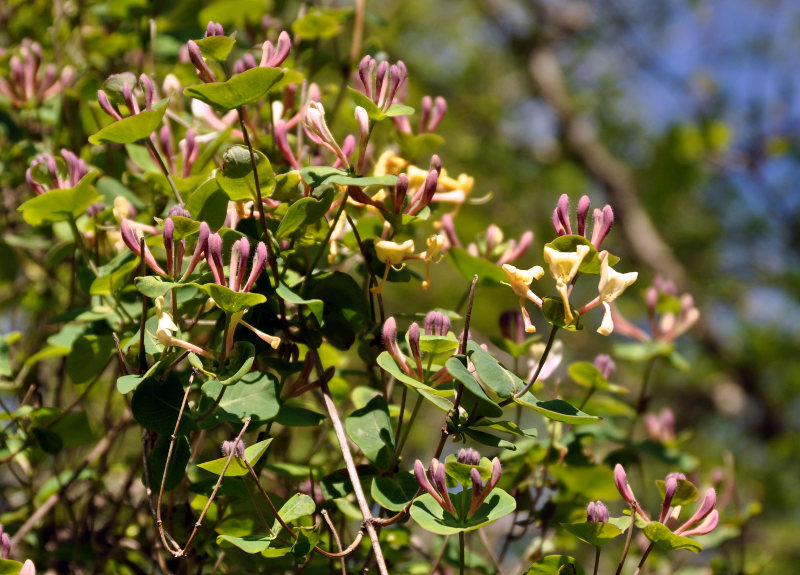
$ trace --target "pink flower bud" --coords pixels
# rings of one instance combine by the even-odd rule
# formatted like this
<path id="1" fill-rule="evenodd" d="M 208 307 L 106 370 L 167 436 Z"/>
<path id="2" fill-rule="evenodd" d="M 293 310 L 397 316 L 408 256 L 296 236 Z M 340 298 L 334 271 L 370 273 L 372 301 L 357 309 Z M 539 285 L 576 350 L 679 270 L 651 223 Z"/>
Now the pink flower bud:
<path id="1" fill-rule="evenodd" d="M 408 336 L 409 346 L 413 357 L 417 360 L 421 358 L 420 341 L 420 329 L 418 324 L 414 321 L 409 328 L 408 332 Z"/>
<path id="2" fill-rule="evenodd" d="M 595 357 L 593 364 L 601 373 L 606 380 L 609 378 L 614 371 L 616 366 L 613 360 L 609 355 L 605 354 L 601 354 Z"/>
<path id="3" fill-rule="evenodd" d="M 567 194 L 562 194 L 559 199 L 556 210 L 556 214 L 553 218 L 557 217 L 560 225 L 566 235 L 572 234 L 571 225 L 569 219 L 569 198 Z"/>
<path id="4" fill-rule="evenodd" d="M 167 263 L 167 270 L 169 277 L 174 277 L 173 261 L 173 249 L 174 227 L 174 223 L 171 218 L 167 218 L 164 220 L 163 235 L 163 240 L 166 253 Z"/>
<path id="5" fill-rule="evenodd" d="M 390 316 L 384 323 L 382 330 L 382 341 L 384 349 L 389 353 L 401 369 L 407 374 L 411 375 L 411 370 L 405 357 L 400 350 L 397 341 L 397 329 L 395 317 Z"/>
<path id="6" fill-rule="evenodd" d="M 218 233 L 214 233 L 209 236 L 206 257 L 207 262 L 213 273 L 216 283 L 220 285 L 225 285 L 225 280 L 222 259 L 222 239 Z"/>
<path id="7" fill-rule="evenodd" d="M 139 80 L 145 94 L 145 98 L 146 110 L 151 110 L 154 102 L 155 94 L 155 87 L 153 82 L 149 76 L 145 74 L 141 74 Z"/>
<path id="8" fill-rule="evenodd" d="M 425 130 L 428 132 L 433 132 L 436 130 L 443 119 L 447 111 L 447 105 L 446 100 L 440 96 L 435 99 L 433 108 L 431 112 L 430 119 Z"/>
<path id="9" fill-rule="evenodd" d="M 263 242 L 259 242 L 256 248 L 256 252 L 253 261 L 250 274 L 246 283 L 242 291 L 245 292 L 249 292 L 264 269 L 267 258 L 267 250 L 266 246 Z"/>
<path id="10" fill-rule="evenodd" d="M 112 106 L 106 94 L 103 90 L 98 90 L 98 101 L 102 110 L 116 120 L 121 120 L 122 118 L 121 114 Z"/>
<path id="11" fill-rule="evenodd" d="M 590 207 L 590 201 L 589 196 L 585 195 L 580 198 L 577 208 L 576 216 L 578 229 L 578 235 L 585 236 L 587 215 Z"/>
<path id="12" fill-rule="evenodd" d="M 207 250 L 208 240 L 210 233 L 210 228 L 206 222 L 201 222 L 197 242 L 194 253 L 186 272 L 181 276 L 184 278 L 191 274 L 199 262 L 204 256 Z"/>
<path id="13" fill-rule="evenodd" d="M 598 209 L 595 210 L 593 216 L 594 220 L 591 243 L 598 249 L 609 232 L 613 224 L 614 217 L 612 208 L 608 205 L 603 208 L 602 212 Z"/>
<path id="14" fill-rule="evenodd" d="M 628 505 L 632 506 L 636 506 L 636 500 L 628 482 L 626 473 L 624 469 L 620 464 L 616 464 L 614 471 L 614 479 L 616 487 L 621 495 Z"/>
<path id="15" fill-rule="evenodd" d="M 397 214 L 401 212 L 408 190 L 409 182 L 408 177 L 405 173 L 401 173 L 398 177 L 393 198 L 393 212 Z"/>
<path id="16" fill-rule="evenodd" d="M 501 332 L 504 338 L 518 344 L 525 340 L 524 322 L 522 314 L 519 310 L 509 310 L 501 313 L 499 320 Z"/>
<path id="17" fill-rule="evenodd" d="M 427 126 L 433 105 L 432 98 L 427 95 L 422 98 L 420 108 L 420 128 L 419 132 L 424 134 L 427 130 Z"/>
<path id="18" fill-rule="evenodd" d="M 447 334 L 450 329 L 451 323 L 449 317 L 442 313 L 437 311 L 430 311 L 426 316 L 424 324 L 425 332 L 426 335 L 430 335 L 443 336 Z"/>

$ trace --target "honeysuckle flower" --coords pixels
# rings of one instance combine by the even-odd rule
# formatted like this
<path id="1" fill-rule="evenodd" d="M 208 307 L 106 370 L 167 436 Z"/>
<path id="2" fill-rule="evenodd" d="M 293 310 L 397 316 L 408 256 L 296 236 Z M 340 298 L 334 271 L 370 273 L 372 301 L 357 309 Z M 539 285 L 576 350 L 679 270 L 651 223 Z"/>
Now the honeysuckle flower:
<path id="1" fill-rule="evenodd" d="M 667 407 L 656 413 L 648 413 L 644 415 L 644 420 L 645 428 L 649 438 L 660 443 L 670 443 L 675 440 L 675 419 L 673 411 Z"/>
<path id="2" fill-rule="evenodd" d="M 444 246 L 445 240 L 444 236 L 439 234 L 433 234 L 427 238 L 427 249 L 421 256 L 425 260 L 426 274 L 426 278 L 423 280 L 422 285 L 423 290 L 427 290 L 430 285 L 430 264 L 435 261 L 440 261 L 443 256 L 442 251 Z"/>
<path id="3" fill-rule="evenodd" d="M 310 101 L 306 108 L 303 121 L 303 128 L 308 138 L 315 143 L 328 149 L 339 159 L 345 168 L 349 168 L 349 160 L 336 141 L 328 128 L 325 118 L 325 110 L 323 105 L 317 101 Z"/>
<path id="4" fill-rule="evenodd" d="M 415 248 L 413 240 L 409 239 L 402 243 L 398 243 L 386 240 L 379 240 L 374 242 L 375 251 L 378 259 L 385 264 L 385 269 L 384 274 L 379 285 L 371 288 L 371 293 L 382 293 L 387 279 L 390 267 L 399 265 L 409 256 L 414 252 Z"/>
<path id="5" fill-rule="evenodd" d="M 236 457 L 240 459 L 245 459 L 245 445 L 243 440 L 239 439 L 238 441 L 233 440 L 227 441 L 223 441 L 221 447 L 221 451 L 224 456 L 229 456 L 232 454 Z"/>
<path id="6" fill-rule="evenodd" d="M 63 68 L 58 79 L 55 64 L 48 64 L 42 71 L 43 53 L 41 45 L 26 38 L 22 40 L 17 54 L 13 55 L 9 61 L 9 78 L 0 77 L 0 95 L 6 97 L 15 108 L 22 108 L 28 105 L 41 104 L 44 100 L 60 93 L 73 82 L 75 75 L 74 69 L 69 66 Z"/>
<path id="7" fill-rule="evenodd" d="M 456 458 L 459 463 L 471 465 L 478 465 L 480 462 L 480 453 L 472 448 L 461 449 L 457 452 L 457 456 Z"/>
<path id="8" fill-rule="evenodd" d="M 445 466 L 436 459 L 432 459 L 428 471 L 433 482 L 429 481 L 422 463 L 420 460 L 416 460 L 414 466 L 414 473 L 418 483 L 425 491 L 431 495 L 434 499 L 442 508 L 453 516 L 457 516 L 457 512 L 454 507 L 449 496 L 446 483 Z"/>
<path id="9" fill-rule="evenodd" d="M 189 57 L 192 63 L 195 67 L 195 71 L 203 83 L 213 83 L 217 81 L 213 72 L 203 58 L 202 53 L 198 45 L 193 40 L 189 40 L 187 46 Z"/>
<path id="10" fill-rule="evenodd" d="M 24 563 L 18 575 L 36 575 L 36 569 L 35 565 L 31 559 L 27 559 Z"/>
<path id="11" fill-rule="evenodd" d="M 214 357 L 211 353 L 196 345 L 181 339 L 174 335 L 178 333 L 179 329 L 168 312 L 164 310 L 164 297 L 160 296 L 154 299 L 157 321 L 156 337 L 165 347 L 179 347 L 205 357 Z"/>
<path id="12" fill-rule="evenodd" d="M 446 101 L 443 97 L 439 96 L 434 99 L 427 95 L 422 98 L 420 108 L 420 122 L 417 134 L 431 133 L 435 132 L 447 112 L 447 105 Z M 412 134 L 413 132 L 408 116 L 397 116 L 392 118 L 398 130 L 405 133 Z"/>
<path id="13" fill-rule="evenodd" d="M 412 371 L 405 356 L 400 350 L 397 339 L 397 327 L 395 318 L 391 316 L 385 320 L 382 329 L 382 340 L 383 348 L 388 352 L 395 362 L 406 374 L 411 375 Z"/>
<path id="14" fill-rule="evenodd" d="M 595 502 L 590 502 L 587 506 L 587 523 L 593 524 L 598 523 L 607 523 L 609 520 L 609 513 L 607 507 L 599 500 Z"/>
<path id="15" fill-rule="evenodd" d="M 426 314 L 424 325 L 425 333 L 427 335 L 445 336 L 449 332 L 451 324 L 450 318 L 446 315 L 438 311 L 431 311 Z"/>
<path id="16" fill-rule="evenodd" d="M 590 207 L 590 198 L 585 195 L 580 198 L 577 208 L 576 215 L 577 230 L 573 231 L 570 220 L 569 211 L 569 197 L 562 193 L 553 214 L 553 224 L 556 231 L 559 236 L 569 235 L 574 233 L 587 238 L 586 220 Z M 600 246 L 612 227 L 614 219 L 613 211 L 609 205 L 605 205 L 602 209 L 595 209 L 593 215 L 593 227 L 591 237 L 591 242 L 598 251 Z"/>
<path id="17" fill-rule="evenodd" d="M 712 531 L 717 527 L 719 519 L 719 512 L 714 508 L 716 504 L 716 492 L 714 488 L 708 488 L 704 495 L 700 508 L 683 524 L 674 531 L 675 534 L 687 537 L 694 535 L 703 535 Z"/>
<path id="18" fill-rule="evenodd" d="M 593 364 L 600 372 L 607 381 L 611 375 L 614 371 L 616 367 L 615 363 L 609 355 L 605 354 L 599 354 L 594 358 Z"/>
<path id="19" fill-rule="evenodd" d="M 544 269 L 540 266 L 535 266 L 527 270 L 519 269 L 510 264 L 504 264 L 502 268 L 509 280 L 508 284 L 520 299 L 520 308 L 524 324 L 525 332 L 530 333 L 535 333 L 536 329 L 532 323 L 529 315 L 525 307 L 525 300 L 528 299 L 540 307 L 542 306 L 542 299 L 533 292 L 529 287 L 534 279 L 539 280 L 544 274 Z"/>
<path id="20" fill-rule="evenodd" d="M 499 481 L 502 471 L 501 462 L 496 456 L 492 461 L 492 471 L 489 479 L 484 486 L 479 472 L 476 468 L 471 469 L 470 474 L 473 486 L 471 503 L 467 515 L 468 518 L 474 514 L 497 484 Z M 481 458 L 478 455 L 478 460 Z"/>
<path id="21" fill-rule="evenodd" d="M 614 471 L 614 481 L 617 489 L 625 501 L 631 508 L 634 513 L 638 513 L 645 521 L 649 522 L 650 520 L 649 516 L 643 510 L 636 499 L 630 486 L 627 480 L 627 475 L 624 469 L 620 464 L 616 464 Z"/>
<path id="22" fill-rule="evenodd" d="M 260 67 L 266 67 L 277 68 L 288 57 L 292 44 L 290 36 L 286 31 L 282 31 L 279 36 L 275 46 L 269 41 L 265 41 L 262 45 L 262 57 L 259 64 Z"/>
<path id="23" fill-rule="evenodd" d="M 608 252 L 604 251 L 599 254 L 601 261 L 601 277 L 598 285 L 599 299 L 603 306 L 605 311 L 601 326 L 598 328 L 597 332 L 603 335 L 610 335 L 613 331 L 614 326 L 610 303 L 623 293 L 625 289 L 635 282 L 638 277 L 638 272 L 631 272 L 623 274 L 616 272 L 608 263 Z"/>
<path id="24" fill-rule="evenodd" d="M 131 221 L 127 219 L 123 219 L 120 224 L 120 229 L 122 238 L 125 244 L 137 255 L 144 258 L 145 262 L 153 271 L 162 276 L 168 275 L 155 259 L 148 245 L 144 242 L 144 255 L 141 251 L 140 241 L 142 236 L 142 231 L 140 227 L 132 225 Z"/>
<path id="25" fill-rule="evenodd" d="M 212 21 L 209 21 L 206 30 L 204 34 L 204 38 L 212 36 L 224 36 L 224 28 L 220 23 L 216 23 Z"/>
<path id="26" fill-rule="evenodd" d="M 576 276 L 580 266 L 586 256 L 592 249 L 588 246 L 579 244 L 574 252 L 563 252 L 547 246 L 544 247 L 544 259 L 549 264 L 551 274 L 556 281 L 556 287 L 562 299 L 564 310 L 565 322 L 571 323 L 574 319 L 569 302 L 569 296 L 570 284 Z"/>
<path id="27" fill-rule="evenodd" d="M 385 61 L 379 63 L 373 58 L 367 55 L 360 61 L 356 78 L 356 88 L 368 98 L 373 101 L 378 108 L 385 112 L 392 104 L 399 89 L 405 81 L 407 76 L 407 70 L 405 64 L 399 59 L 396 64 L 392 65 Z"/>
<path id="28" fill-rule="evenodd" d="M 31 162 L 25 173 L 26 181 L 33 192 L 37 195 L 43 194 L 49 190 L 75 187 L 88 172 L 86 164 L 83 160 L 69 150 L 61 149 L 61 155 L 66 165 L 67 174 L 59 174 L 57 161 L 51 154 L 38 154 Z M 34 172 L 38 172 L 37 167 L 41 165 L 45 165 L 49 181 L 42 182 L 34 176 Z"/>

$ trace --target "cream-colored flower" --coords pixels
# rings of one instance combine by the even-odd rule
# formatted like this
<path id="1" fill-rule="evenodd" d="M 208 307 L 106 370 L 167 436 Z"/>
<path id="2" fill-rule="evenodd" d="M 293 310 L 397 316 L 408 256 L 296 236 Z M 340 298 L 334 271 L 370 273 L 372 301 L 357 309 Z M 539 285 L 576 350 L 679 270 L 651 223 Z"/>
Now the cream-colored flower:
<path id="1" fill-rule="evenodd" d="M 445 244 L 445 237 L 441 234 L 433 234 L 427 238 L 427 250 L 421 254 L 422 258 L 424 259 L 426 268 L 426 277 L 422 284 L 423 290 L 427 290 L 430 285 L 430 265 L 434 260 L 439 261 L 442 256 L 442 250 Z"/>
<path id="2" fill-rule="evenodd" d="M 386 240 L 379 240 L 374 243 L 376 254 L 379 260 L 390 265 L 397 265 L 403 262 L 404 257 L 413 253 L 415 249 L 413 240 L 410 239 L 402 243 L 398 243 Z"/>
<path id="3" fill-rule="evenodd" d="M 179 329 L 168 312 L 164 311 L 164 296 L 159 296 L 154 300 L 157 320 L 156 338 L 166 347 L 181 347 L 202 356 L 209 357 L 213 357 L 212 354 L 196 345 L 176 337 L 175 336 Z"/>
<path id="4" fill-rule="evenodd" d="M 385 263 L 385 270 L 380 284 L 371 288 L 371 292 L 377 294 L 382 293 L 387 279 L 390 267 L 401 264 L 406 256 L 412 255 L 415 249 L 413 240 L 410 239 L 402 243 L 398 243 L 386 240 L 379 240 L 374 242 L 375 251 L 377 256 L 380 261 Z"/>
<path id="5" fill-rule="evenodd" d="M 540 266 L 535 266 L 527 270 L 519 269 L 510 264 L 505 264 L 501 267 L 509 279 L 509 285 L 516 295 L 520 296 L 520 307 L 523 318 L 525 331 L 533 334 L 536 330 L 525 307 L 525 299 L 529 299 L 541 307 L 542 303 L 541 299 L 528 288 L 534 279 L 539 280 L 544 274 L 544 269 Z"/>
<path id="6" fill-rule="evenodd" d="M 623 274 L 617 272 L 608 264 L 608 252 L 604 251 L 599 254 L 601 261 L 601 275 L 598 287 L 599 297 L 604 309 L 604 316 L 601 325 L 597 331 L 603 335 L 610 335 L 613 331 L 614 326 L 612 316 L 610 303 L 614 301 L 620 295 L 638 278 L 638 272 L 631 272 Z"/>
<path id="7" fill-rule="evenodd" d="M 586 256 L 592 249 L 586 245 L 578 245 L 575 252 L 562 252 L 547 246 L 544 247 L 544 258 L 550 267 L 550 271 L 556 282 L 556 287 L 563 301 L 565 321 L 569 324 L 574 319 L 569 302 L 569 288 L 579 269 L 581 264 Z"/>

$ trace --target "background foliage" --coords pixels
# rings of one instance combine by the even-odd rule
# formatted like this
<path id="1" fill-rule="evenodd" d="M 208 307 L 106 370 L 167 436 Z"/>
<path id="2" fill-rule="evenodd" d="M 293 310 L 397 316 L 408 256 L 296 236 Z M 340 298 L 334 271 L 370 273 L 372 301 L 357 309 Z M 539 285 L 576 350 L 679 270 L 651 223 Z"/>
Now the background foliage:
<path id="1" fill-rule="evenodd" d="M 799 342 L 797 226 L 800 198 L 795 189 L 799 157 L 797 79 L 792 70 L 799 10 L 789 2 L 744 0 L 646 3 L 615 1 L 597 3 L 488 1 L 426 2 L 407 0 L 369 5 L 364 50 L 404 59 L 411 73 L 410 103 L 427 94 L 446 96 L 449 110 L 439 132 L 448 144 L 438 151 L 451 173 L 467 172 L 476 178 L 476 196 L 493 193 L 493 201 L 460 215 L 458 232 L 469 238 L 498 221 L 510 236 L 532 228 L 538 240 L 551 236 L 550 215 L 559 194 L 590 194 L 597 205 L 605 199 L 617 209 L 616 250 L 641 276 L 631 293 L 641 293 L 656 273 L 673 279 L 699 303 L 702 319 L 691 339 L 680 343 L 692 371 L 657 369 L 653 407 L 673 406 L 677 430 L 687 430 L 687 449 L 709 467 L 735 465 L 739 506 L 761 500 L 763 509 L 746 531 L 749 566 L 769 572 L 786 572 L 798 558 L 793 536 L 800 525 L 798 363 L 794 358 Z M 98 127 L 97 110 L 86 106 L 109 73 L 148 70 L 153 59 L 160 78 L 170 71 L 181 47 L 212 19 L 257 38 L 261 23 L 247 14 L 267 13 L 291 22 L 299 7 L 290 3 L 152 3 L 133 0 L 121 2 L 5 2 L 0 9 L 0 46 L 8 49 L 27 37 L 41 42 L 51 62 L 76 69 L 76 82 L 58 97 L 14 114 L 0 107 L 0 184 L 3 196 L 0 284 L 2 333 L 21 332 L 17 340 L 0 343 L 8 402 L 21 382 L 81 379 L 80 368 L 63 358 L 26 364 L 52 333 L 53 303 L 65 310 L 70 291 L 68 279 L 49 276 L 45 255 L 62 237 L 31 236 L 15 208 L 30 197 L 23 173 L 44 140 L 53 147 L 80 150 Z M 85 449 L 125 411 L 115 390 L 95 389 L 88 395 L 86 416 L 62 421 L 64 449 Z M 508 289 L 482 287 L 473 326 L 484 334 L 496 334 L 498 314 L 516 304 Z M 349 43 L 320 41 L 313 61 L 325 92 L 337 90 L 341 74 L 335 67 Z M 429 294 L 412 291 L 420 313 L 450 297 L 454 308 L 464 293 L 440 265 Z M 566 363 L 611 350 L 615 342 L 582 334 L 573 337 Z M 124 458 L 110 457 L 103 465 L 122 483 L 135 481 Z M 91 159 L 109 173 L 122 170 L 123 155 L 100 155 Z M 641 365 L 618 361 L 619 380 L 637 379 Z M 68 385 L 43 387 L 62 403 L 78 395 Z M 2 524 L 25 519 L 11 514 L 19 502 L 4 501 Z M 411 440 L 421 452 L 430 438 L 422 425 Z M 622 302 L 623 310 L 634 316 L 642 307 Z M 341 24 L 346 32 L 351 12 L 344 5 Z M 151 44 L 150 18 L 156 19 L 156 42 Z M 28 125 L 44 125 L 42 133 L 29 133 Z M 128 453 L 135 454 L 139 443 L 132 437 Z M 8 57 L 2 58 L 0 70 L 6 76 Z M 643 216 L 654 226 L 641 228 Z"/>

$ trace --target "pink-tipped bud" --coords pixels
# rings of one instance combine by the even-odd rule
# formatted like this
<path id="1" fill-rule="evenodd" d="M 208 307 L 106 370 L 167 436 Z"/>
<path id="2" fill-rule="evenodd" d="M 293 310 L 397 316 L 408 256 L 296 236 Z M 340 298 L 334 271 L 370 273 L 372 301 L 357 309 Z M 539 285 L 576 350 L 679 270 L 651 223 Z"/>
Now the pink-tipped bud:
<path id="1" fill-rule="evenodd" d="M 355 118 L 358 124 L 360 141 L 362 146 L 365 145 L 369 132 L 369 123 L 370 125 L 369 117 L 366 110 L 360 106 L 356 106 L 355 111 Z"/>
<path id="2" fill-rule="evenodd" d="M 362 91 L 368 98 L 372 100 L 372 75 L 375 65 L 375 61 L 371 56 L 367 55 L 360 61 L 358 71 L 358 79 L 360 80 Z"/>
<path id="3" fill-rule="evenodd" d="M 24 563 L 20 571 L 19 570 L 19 575 L 36 575 L 36 569 L 35 565 L 31 559 L 27 559 Z"/>
<path id="4" fill-rule="evenodd" d="M 97 94 L 99 103 L 101 108 L 105 112 L 110 116 L 116 120 L 121 120 L 122 118 L 121 114 L 112 106 L 106 94 L 103 90 L 98 90 Z"/>
<path id="5" fill-rule="evenodd" d="M 609 355 L 605 354 L 600 354 L 595 357 L 593 364 L 600 372 L 607 381 L 616 368 L 615 363 Z"/>
<path id="6" fill-rule="evenodd" d="M 607 507 L 600 501 L 590 502 L 587 506 L 587 523 L 593 524 L 598 523 L 607 523 L 609 519 L 609 515 Z"/>
<path id="7" fill-rule="evenodd" d="M 436 130 L 443 119 L 447 111 L 447 105 L 446 100 L 442 97 L 437 97 L 434 102 L 434 105 L 430 115 L 430 119 L 428 122 L 426 129 L 427 132 L 433 132 Z"/>
<path id="8" fill-rule="evenodd" d="M 418 324 L 414 321 L 409 328 L 408 333 L 408 338 L 410 350 L 412 355 L 415 359 L 421 358 L 420 341 L 420 329 Z"/>
<path id="9" fill-rule="evenodd" d="M 558 236 L 566 235 L 566 231 L 561 223 L 558 209 L 556 208 L 553 213 L 552 220 L 553 225 L 556 232 Z"/>
<path id="10" fill-rule="evenodd" d="M 246 293 L 250 291 L 264 269 L 268 255 L 266 246 L 263 242 L 259 242 L 257 245 L 252 267 L 246 283 L 242 291 Z M 249 250 L 249 244 L 248 246 L 248 252 Z"/>
<path id="11" fill-rule="evenodd" d="M 190 59 L 194 66 L 200 79 L 205 83 L 212 83 L 216 82 L 215 76 L 208 66 L 203 57 L 200 48 L 193 40 L 189 40 L 187 46 Z"/>
<path id="12" fill-rule="evenodd" d="M 576 215 L 578 230 L 578 235 L 585 236 L 586 228 L 586 222 L 591 203 L 589 197 L 585 195 L 580 198 L 578 203 Z"/>
<path id="13" fill-rule="evenodd" d="M 123 99 L 129 111 L 129 115 L 135 115 L 139 113 L 139 106 L 134 96 L 132 87 L 126 82 L 124 82 L 122 88 L 122 93 Z"/>
<path id="14" fill-rule="evenodd" d="M 448 316 L 438 311 L 430 311 L 426 316 L 424 324 L 425 334 L 428 335 L 445 336 L 450 329 L 451 323 Z"/>
<path id="15" fill-rule="evenodd" d="M 455 515 L 456 513 L 450 498 L 446 483 L 446 478 L 445 465 L 434 459 L 432 459 L 429 471 L 434 485 L 442 497 L 443 503 L 442 507 L 446 510 Z"/>
<path id="16" fill-rule="evenodd" d="M 261 67 L 278 67 L 288 57 L 291 47 L 291 39 L 286 31 L 282 31 L 279 36 L 278 40 L 275 47 L 269 42 L 265 42 L 262 46 L 262 58 L 260 64 Z"/>
<path id="17" fill-rule="evenodd" d="M 0 558 L 4 559 L 8 559 L 10 554 L 11 546 L 10 538 L 7 533 L 3 532 L 0 525 Z"/>
<path id="18" fill-rule="evenodd" d="M 209 235 L 206 255 L 207 263 L 211 269 L 215 279 L 215 282 L 220 285 L 225 285 L 225 281 L 222 256 L 222 237 L 217 233 Z"/>
<path id="19" fill-rule="evenodd" d="M 429 166 L 429 170 L 433 170 L 438 174 L 440 174 L 442 169 L 442 163 L 440 158 L 437 154 L 433 154 L 430 161 Z"/>
<path id="20" fill-rule="evenodd" d="M 25 173 L 26 181 L 31 189 L 36 195 L 40 195 L 46 192 L 46 189 L 33 178 L 31 168 L 28 168 Z"/>
<path id="21" fill-rule="evenodd" d="M 249 242 L 245 236 L 235 243 L 231 256 L 230 275 L 231 289 L 235 291 L 239 291 L 245 276 L 249 260 L 250 247 Z M 236 264 L 234 267 L 234 260 Z"/>
<path id="22" fill-rule="evenodd" d="M 393 198 L 393 210 L 396 214 L 401 212 L 407 195 L 409 183 L 408 177 L 405 173 L 401 173 L 398 177 Z"/>
<path id="23" fill-rule="evenodd" d="M 279 150 L 286 160 L 294 169 L 299 170 L 301 167 L 289 145 L 288 138 L 288 127 L 286 122 L 282 119 L 276 119 L 274 125 L 274 140 Z"/>
<path id="24" fill-rule="evenodd" d="M 121 237 L 128 248 L 136 254 L 141 256 L 140 246 L 138 237 L 130 225 L 127 219 L 122 219 L 120 226 Z"/>
<path id="25" fill-rule="evenodd" d="M 87 173 L 87 167 L 84 161 L 70 151 L 62 148 L 61 150 L 61 154 L 65 161 L 67 166 L 69 185 L 72 187 L 76 186 L 79 182 Z"/>
<path id="26" fill-rule="evenodd" d="M 383 104 L 388 84 L 386 81 L 386 76 L 389 70 L 389 63 L 385 61 L 381 61 L 377 66 L 377 70 L 375 74 L 375 92 L 373 95 L 373 100 L 378 107 L 383 109 Z"/>
<path id="27" fill-rule="evenodd" d="M 186 133 L 184 146 L 182 149 L 183 160 L 182 177 L 187 178 L 190 174 L 191 170 L 199 154 L 199 147 L 198 147 L 194 131 L 192 129 L 188 129 Z"/>
<path id="28" fill-rule="evenodd" d="M 155 87 L 153 82 L 149 76 L 145 74 L 141 74 L 139 80 L 145 95 L 145 100 L 146 110 L 151 110 L 154 102 L 155 96 Z"/>
<path id="29" fill-rule="evenodd" d="M 420 108 L 420 128 L 419 133 L 423 133 L 427 132 L 427 126 L 433 105 L 432 98 L 427 95 L 422 98 Z"/>
<path id="30" fill-rule="evenodd" d="M 562 194 L 559 199 L 557 204 L 556 213 L 559 222 L 566 235 L 572 234 L 571 224 L 569 218 L 569 198 L 567 194 Z"/>
<path id="31" fill-rule="evenodd" d="M 717 527 L 719 522 L 719 513 L 717 510 L 713 510 L 703 521 L 693 528 L 682 532 L 681 535 L 686 537 L 696 535 L 704 535 L 709 533 Z"/>
<path id="32" fill-rule="evenodd" d="M 596 249 L 599 249 L 603 241 L 608 234 L 613 224 L 614 220 L 613 211 L 609 204 L 603 207 L 602 213 L 598 208 L 594 212 L 594 220 L 591 240 Z"/>
<path id="33" fill-rule="evenodd" d="M 500 479 L 502 472 L 502 466 L 499 458 L 495 457 L 492 461 L 492 473 L 486 488 L 487 493 L 496 486 Z"/>
<path id="34" fill-rule="evenodd" d="M 189 275 L 193 271 L 200 260 L 204 257 L 207 250 L 208 243 L 208 239 L 210 235 L 210 228 L 206 222 L 201 222 L 199 230 L 197 243 L 191 260 L 186 272 L 183 275 L 184 278 Z"/>
<path id="35" fill-rule="evenodd" d="M 625 470 L 620 464 L 616 464 L 614 471 L 614 481 L 617 489 L 628 505 L 632 506 L 636 506 L 636 499 L 627 481 L 627 476 Z"/>
<path id="36" fill-rule="evenodd" d="M 414 466 L 414 471 L 415 477 L 420 486 L 435 499 L 440 506 L 444 507 L 444 503 L 442 498 L 429 481 L 422 463 L 420 460 L 416 460 Z"/>
<path id="37" fill-rule="evenodd" d="M 171 206 L 168 212 L 168 217 L 180 217 L 191 218 L 190 212 L 182 206 L 178 204 L 174 204 L 176 205 Z"/>
<path id="38" fill-rule="evenodd" d="M 400 350 L 397 341 L 397 327 L 395 318 L 391 315 L 384 323 L 382 330 L 382 341 L 384 349 L 389 353 L 401 369 L 407 374 L 412 374 L 409 365 L 405 357 Z"/>

